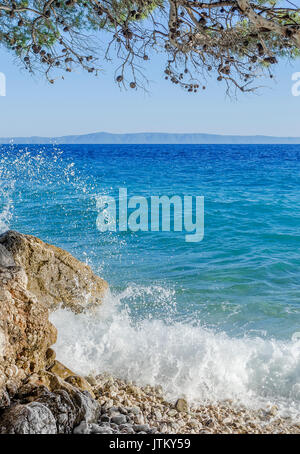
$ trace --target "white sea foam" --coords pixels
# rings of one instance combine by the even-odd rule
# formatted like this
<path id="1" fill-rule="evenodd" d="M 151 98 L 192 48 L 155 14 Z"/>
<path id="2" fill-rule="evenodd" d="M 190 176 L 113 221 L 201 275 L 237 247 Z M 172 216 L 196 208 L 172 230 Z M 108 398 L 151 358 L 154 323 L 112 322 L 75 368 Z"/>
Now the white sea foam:
<path id="1" fill-rule="evenodd" d="M 51 315 L 51 320 L 58 329 L 58 341 L 55 348 L 57 352 L 58 359 L 80 374 L 99 373 L 106 371 L 124 379 L 134 381 L 141 385 L 162 385 L 168 398 L 172 399 L 183 395 L 195 402 L 215 402 L 230 399 L 252 408 L 265 407 L 269 404 L 278 404 L 282 412 L 299 420 L 300 410 L 300 339 L 282 341 L 259 338 L 231 338 L 224 333 L 216 333 L 203 327 L 180 323 L 167 324 L 160 320 L 148 318 L 137 323 L 132 320 L 127 310 L 120 304 L 124 296 L 132 293 L 133 289 L 129 288 L 119 296 L 108 294 L 103 305 L 93 312 L 77 315 L 67 310 L 60 309 Z"/>

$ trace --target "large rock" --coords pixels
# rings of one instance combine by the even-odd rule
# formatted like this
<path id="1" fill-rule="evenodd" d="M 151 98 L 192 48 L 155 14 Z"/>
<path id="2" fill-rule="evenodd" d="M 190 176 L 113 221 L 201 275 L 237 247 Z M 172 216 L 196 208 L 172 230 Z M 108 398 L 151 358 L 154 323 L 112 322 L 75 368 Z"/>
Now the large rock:
<path id="1" fill-rule="evenodd" d="M 0 236 L 0 433 L 72 433 L 73 429 L 83 421 L 92 422 L 97 420 L 100 410 L 99 405 L 93 398 L 93 392 L 88 382 L 57 361 L 54 350 L 50 348 L 56 341 L 57 334 L 56 329 L 49 321 L 49 310 L 61 303 L 78 313 L 91 305 L 99 304 L 108 286 L 106 282 L 94 275 L 89 267 L 81 263 L 65 251 L 45 243 L 36 238 L 10 231 Z"/>
<path id="2" fill-rule="evenodd" d="M 40 303 L 44 303 L 52 310 L 60 304 L 71 309 L 76 312 L 80 312 L 86 308 L 101 303 L 104 294 L 108 287 L 107 282 L 94 274 L 89 266 L 79 261 L 67 252 L 57 247 L 48 244 L 33 236 L 26 235 L 13 231 L 8 231 L 0 236 L 0 263 L 11 264 L 12 259 L 16 265 L 21 266 L 24 270 L 28 277 L 28 290 L 34 294 L 38 299 Z"/>
<path id="3" fill-rule="evenodd" d="M 47 307 L 39 302 L 34 295 L 27 290 L 27 277 L 23 269 L 18 266 L 10 266 L 6 267 L 0 266 L 0 408 L 8 406 L 10 402 L 10 397 L 13 396 L 24 379 L 30 375 L 46 368 L 48 363 L 47 352 L 50 346 L 56 342 L 56 329 L 48 320 L 49 311 Z"/>
<path id="4" fill-rule="evenodd" d="M 48 407 L 38 402 L 33 402 L 26 405 L 18 404 L 12 406 L 0 416 L 0 434 L 56 434 L 57 430 L 56 421 L 52 413 Z"/>
<path id="5" fill-rule="evenodd" d="M 98 421 L 101 410 L 99 403 L 91 397 L 89 393 L 81 390 L 67 383 L 50 373 L 45 372 L 44 377 L 40 377 L 47 385 L 29 383 L 21 387 L 15 398 L 14 404 L 9 408 L 0 413 L 0 434 L 57 434 L 55 433 L 65 434 L 72 433 L 75 427 L 83 421 L 87 423 L 94 423 Z"/>

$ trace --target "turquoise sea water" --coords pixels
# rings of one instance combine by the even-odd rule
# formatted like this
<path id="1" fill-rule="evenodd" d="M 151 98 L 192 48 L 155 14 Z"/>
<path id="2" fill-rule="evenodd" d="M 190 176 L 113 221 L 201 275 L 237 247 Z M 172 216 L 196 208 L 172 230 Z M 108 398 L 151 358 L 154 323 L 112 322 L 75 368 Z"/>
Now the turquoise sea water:
<path id="1" fill-rule="evenodd" d="M 0 232 L 10 228 L 34 235 L 66 249 L 79 259 L 85 261 L 111 285 L 111 292 L 98 314 L 77 316 L 61 309 L 51 316 L 60 333 L 57 347 L 58 357 L 82 373 L 108 371 L 141 383 L 162 384 L 171 397 L 183 394 L 194 400 L 218 400 L 232 398 L 248 405 L 260 405 L 276 401 L 284 411 L 299 415 L 300 385 L 300 146 L 212 146 L 99 146 L 2 146 L 0 153 Z M 182 232 L 99 232 L 96 225 L 98 213 L 97 204 L 106 195 L 117 196 L 119 187 L 127 187 L 128 196 L 179 195 L 205 196 L 205 236 L 201 243 L 186 243 Z"/>

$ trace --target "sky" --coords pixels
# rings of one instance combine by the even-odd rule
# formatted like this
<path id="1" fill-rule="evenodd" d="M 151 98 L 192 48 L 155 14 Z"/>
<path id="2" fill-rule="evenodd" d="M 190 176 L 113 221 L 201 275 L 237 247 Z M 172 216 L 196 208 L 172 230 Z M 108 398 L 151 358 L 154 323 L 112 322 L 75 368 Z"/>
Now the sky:
<path id="1" fill-rule="evenodd" d="M 6 97 L 0 97 L 0 137 L 30 136 L 35 135 L 51 137 L 104 131 L 114 133 L 154 132 L 207 133 L 245 135 L 300 136 L 300 97 L 292 96 L 292 74 L 300 71 L 300 59 L 292 64 L 283 61 L 275 70 L 276 80 L 267 79 L 263 82 L 267 86 L 254 94 L 239 94 L 237 100 L 227 97 L 225 93 L 225 84 L 209 79 L 206 83 L 207 89 L 196 94 L 190 94 L 164 80 L 164 60 L 162 54 L 145 63 L 144 70 L 150 82 L 148 94 L 141 90 L 120 90 L 114 79 L 114 65 L 106 67 L 104 72 L 97 77 L 79 70 L 73 74 L 66 74 L 65 80 L 57 80 L 54 86 L 45 81 L 41 75 L 32 76 L 14 64 L 13 58 L 6 51 L 0 50 L 0 71 L 6 75 Z"/>

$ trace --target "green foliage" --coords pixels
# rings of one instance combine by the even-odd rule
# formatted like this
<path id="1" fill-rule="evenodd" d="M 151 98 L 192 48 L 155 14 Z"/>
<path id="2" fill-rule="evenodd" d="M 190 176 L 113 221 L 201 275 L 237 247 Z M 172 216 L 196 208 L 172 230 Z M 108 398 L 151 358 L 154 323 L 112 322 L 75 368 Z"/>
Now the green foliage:
<path id="1" fill-rule="evenodd" d="M 53 47 L 60 37 L 70 30 L 87 32 L 92 30 L 96 31 L 106 28 L 110 28 L 127 23 L 131 23 L 144 20 L 154 11 L 156 7 L 161 5 L 161 1 L 157 0 L 147 2 L 142 6 L 137 2 L 129 2 L 122 0 L 113 0 L 107 7 L 106 2 L 103 2 L 105 7 L 102 11 L 95 9 L 95 3 L 81 0 L 71 2 L 65 1 L 53 2 L 53 10 L 49 10 L 50 14 L 49 18 L 42 17 L 35 22 L 33 31 L 33 21 L 35 18 L 32 11 L 39 11 L 43 14 L 43 9 L 45 2 L 23 0 L 20 2 L 11 2 L 17 4 L 17 9 L 31 8 L 27 11 L 14 12 L 14 8 L 10 11 L 2 11 L 0 19 L 0 37 L 1 43 L 9 49 L 15 50 L 19 55 L 21 50 L 31 45 L 33 40 L 39 45 L 49 48 Z M 108 11 L 109 15 L 105 14 L 104 11 Z M 54 13 L 57 20 L 54 20 Z"/>
<path id="2" fill-rule="evenodd" d="M 142 85 L 138 79 L 141 73 L 140 64 L 149 59 L 149 53 L 155 50 L 166 54 L 165 78 L 191 92 L 197 91 L 199 87 L 198 80 L 199 74 L 216 72 L 217 81 L 225 81 L 244 91 L 248 90 L 249 82 L 255 80 L 262 69 L 266 69 L 268 73 L 279 57 L 296 58 L 300 56 L 300 7 L 291 4 L 288 8 L 284 7 L 285 2 L 280 0 L 251 0 L 249 8 L 255 12 L 254 17 L 236 1 L 236 5 L 221 3 L 209 0 L 205 3 L 168 0 L 54 0 L 50 1 L 34 0 L 1 0 L 0 5 L 0 43 L 17 56 L 29 71 L 42 70 L 50 82 L 54 82 L 49 72 L 59 69 L 70 73 L 78 65 L 89 72 L 97 73 L 97 51 L 99 44 L 94 38 L 100 39 L 100 44 L 104 44 L 104 57 L 107 61 L 111 61 L 110 53 L 113 48 L 113 56 L 119 63 L 116 82 L 134 88 Z M 106 32 L 108 37 L 101 40 L 103 36 L 102 32 Z M 131 75 L 129 81 L 126 75 L 128 69 Z"/>

